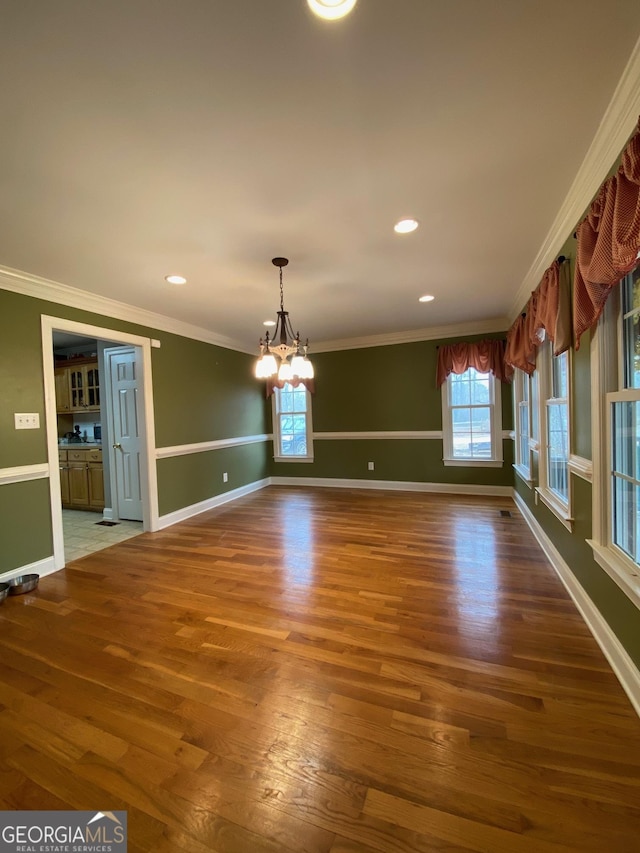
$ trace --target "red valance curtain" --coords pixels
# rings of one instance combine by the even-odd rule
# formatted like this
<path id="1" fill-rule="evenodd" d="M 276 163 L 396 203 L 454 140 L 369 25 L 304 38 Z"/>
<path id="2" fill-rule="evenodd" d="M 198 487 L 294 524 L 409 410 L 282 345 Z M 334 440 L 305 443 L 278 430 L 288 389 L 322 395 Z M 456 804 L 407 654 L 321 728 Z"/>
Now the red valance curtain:
<path id="1" fill-rule="evenodd" d="M 504 342 L 500 340 L 483 340 L 478 342 L 462 342 L 449 345 L 441 345 L 438 350 L 437 371 L 437 387 L 440 387 L 450 373 L 463 374 L 470 366 L 483 373 L 491 372 L 502 382 L 510 381 L 513 371 L 504 363 Z"/>
<path id="2" fill-rule="evenodd" d="M 305 386 L 310 393 L 315 394 L 315 378 L 305 379 L 296 378 L 288 382 L 296 389 L 299 385 Z M 276 387 L 280 388 L 284 387 L 285 382 L 277 379 L 278 378 L 268 378 L 265 383 L 266 395 L 267 399 L 271 397 Z"/>
<path id="3" fill-rule="evenodd" d="M 601 313 L 611 290 L 621 279 L 638 264 L 640 249 L 640 123 L 622 155 L 621 164 L 616 173 L 603 184 L 591 206 L 586 217 L 577 228 L 577 252 L 574 282 L 574 336 L 577 350 L 581 335 L 595 324 Z"/>
<path id="4" fill-rule="evenodd" d="M 508 332 L 505 354 L 506 362 L 530 375 L 534 372 L 538 346 L 547 338 L 554 342 L 554 355 L 559 355 L 571 347 L 570 274 L 569 265 L 565 258 L 557 260 L 546 270 L 540 283 L 531 296 L 522 315 L 517 319 Z"/>

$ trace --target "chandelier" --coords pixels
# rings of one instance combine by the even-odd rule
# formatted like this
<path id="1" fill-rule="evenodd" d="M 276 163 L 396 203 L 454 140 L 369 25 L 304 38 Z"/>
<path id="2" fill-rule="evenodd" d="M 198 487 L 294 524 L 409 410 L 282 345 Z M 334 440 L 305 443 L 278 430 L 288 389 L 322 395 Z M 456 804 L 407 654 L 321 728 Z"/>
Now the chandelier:
<path id="1" fill-rule="evenodd" d="M 282 270 L 289 262 L 287 258 L 277 257 L 272 259 L 272 263 L 279 268 L 280 290 L 280 309 L 277 313 L 278 318 L 271 339 L 267 330 L 264 340 L 260 338 L 260 356 L 256 364 L 255 371 L 256 378 L 277 378 L 278 384 L 282 385 L 287 382 L 297 386 L 301 380 L 313 378 L 314 372 L 312 364 L 307 357 L 308 340 L 301 346 L 299 331 L 294 335 L 288 312 L 284 310 L 283 293 L 283 275 Z"/>

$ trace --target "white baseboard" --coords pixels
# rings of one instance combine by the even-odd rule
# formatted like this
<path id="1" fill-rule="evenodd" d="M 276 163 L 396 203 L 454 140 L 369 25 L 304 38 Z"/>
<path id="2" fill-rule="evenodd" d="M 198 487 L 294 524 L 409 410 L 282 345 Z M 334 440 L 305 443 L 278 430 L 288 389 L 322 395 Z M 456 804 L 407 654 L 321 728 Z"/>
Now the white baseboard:
<path id="1" fill-rule="evenodd" d="M 159 517 L 156 530 L 160 530 L 226 503 L 237 499 L 268 486 L 270 482 L 270 478 L 265 478 L 210 498 L 195 504 L 187 506 L 175 511 Z"/>
<path id="2" fill-rule="evenodd" d="M 637 713 L 640 717 L 640 672 L 620 641 L 575 576 L 559 552 L 518 493 L 514 490 L 514 501 L 570 596 L 609 663 Z"/>
<path id="3" fill-rule="evenodd" d="M 103 510 L 103 520 L 106 521 L 113 521 L 114 519 L 114 515 L 113 508 L 111 507 L 105 507 Z"/>
<path id="4" fill-rule="evenodd" d="M 504 496 L 511 497 L 513 491 L 511 486 L 498 486 L 423 482 L 355 479 L 303 477 L 290 477 L 274 476 L 270 478 L 271 485 L 297 485 L 342 488 L 424 492 L 474 495 L 487 496 Z"/>
<path id="5" fill-rule="evenodd" d="M 57 571 L 54 561 L 54 557 L 51 556 L 35 562 L 7 571 L 0 575 L 0 582 L 5 582 L 10 579 L 25 574 L 37 574 L 41 577 L 51 574 Z"/>

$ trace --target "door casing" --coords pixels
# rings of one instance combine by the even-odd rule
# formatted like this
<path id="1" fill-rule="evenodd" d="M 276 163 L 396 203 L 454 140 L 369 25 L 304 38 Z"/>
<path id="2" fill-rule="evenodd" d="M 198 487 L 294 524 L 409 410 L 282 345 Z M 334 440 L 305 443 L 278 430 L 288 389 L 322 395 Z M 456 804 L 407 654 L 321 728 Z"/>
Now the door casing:
<path id="1" fill-rule="evenodd" d="M 153 407 L 151 356 L 152 339 L 48 315 L 41 315 L 46 436 L 49 471 L 50 498 L 54 564 L 57 570 L 65 566 L 58 456 L 57 416 L 56 409 L 53 346 L 53 331 L 67 332 L 123 345 L 132 345 L 141 348 L 141 361 L 142 367 L 140 389 L 143 412 L 143 443 L 141 479 L 143 510 L 143 530 L 154 531 L 159 529 L 154 412 Z"/>

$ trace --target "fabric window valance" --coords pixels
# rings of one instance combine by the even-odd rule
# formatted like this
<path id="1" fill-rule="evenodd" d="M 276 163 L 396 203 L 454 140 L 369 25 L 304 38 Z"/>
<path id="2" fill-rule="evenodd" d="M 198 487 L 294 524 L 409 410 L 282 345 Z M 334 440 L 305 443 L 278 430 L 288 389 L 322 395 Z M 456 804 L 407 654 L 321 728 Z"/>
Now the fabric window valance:
<path id="1" fill-rule="evenodd" d="M 574 283 L 574 336 L 577 350 L 581 335 L 595 324 L 601 314 L 611 289 L 638 264 L 640 247 L 640 122 L 622 155 L 621 163 L 615 174 L 605 181 L 591 205 L 586 217 L 576 229 L 577 248 Z"/>
<path id="2" fill-rule="evenodd" d="M 471 367 L 482 373 L 491 373 L 502 382 L 510 381 L 513 372 L 504 362 L 504 342 L 500 340 L 489 339 L 476 342 L 461 342 L 449 345 L 441 345 L 438 350 L 437 371 L 437 386 L 440 387 L 451 373 L 461 374 Z"/>
<path id="3" fill-rule="evenodd" d="M 311 394 L 315 394 L 315 379 L 311 378 L 310 379 L 296 378 L 289 381 L 289 384 L 296 389 L 299 385 L 303 385 Z M 281 389 L 285 386 L 285 381 L 275 378 L 268 378 L 265 385 L 266 397 L 268 400 L 272 395 L 276 387 Z"/>
<path id="4" fill-rule="evenodd" d="M 522 314 L 508 331 L 505 358 L 507 363 L 531 375 L 535 369 L 537 349 L 546 338 L 553 341 L 556 357 L 571 347 L 570 273 L 568 260 L 559 258 L 546 270 L 540 283 L 531 296 Z"/>

